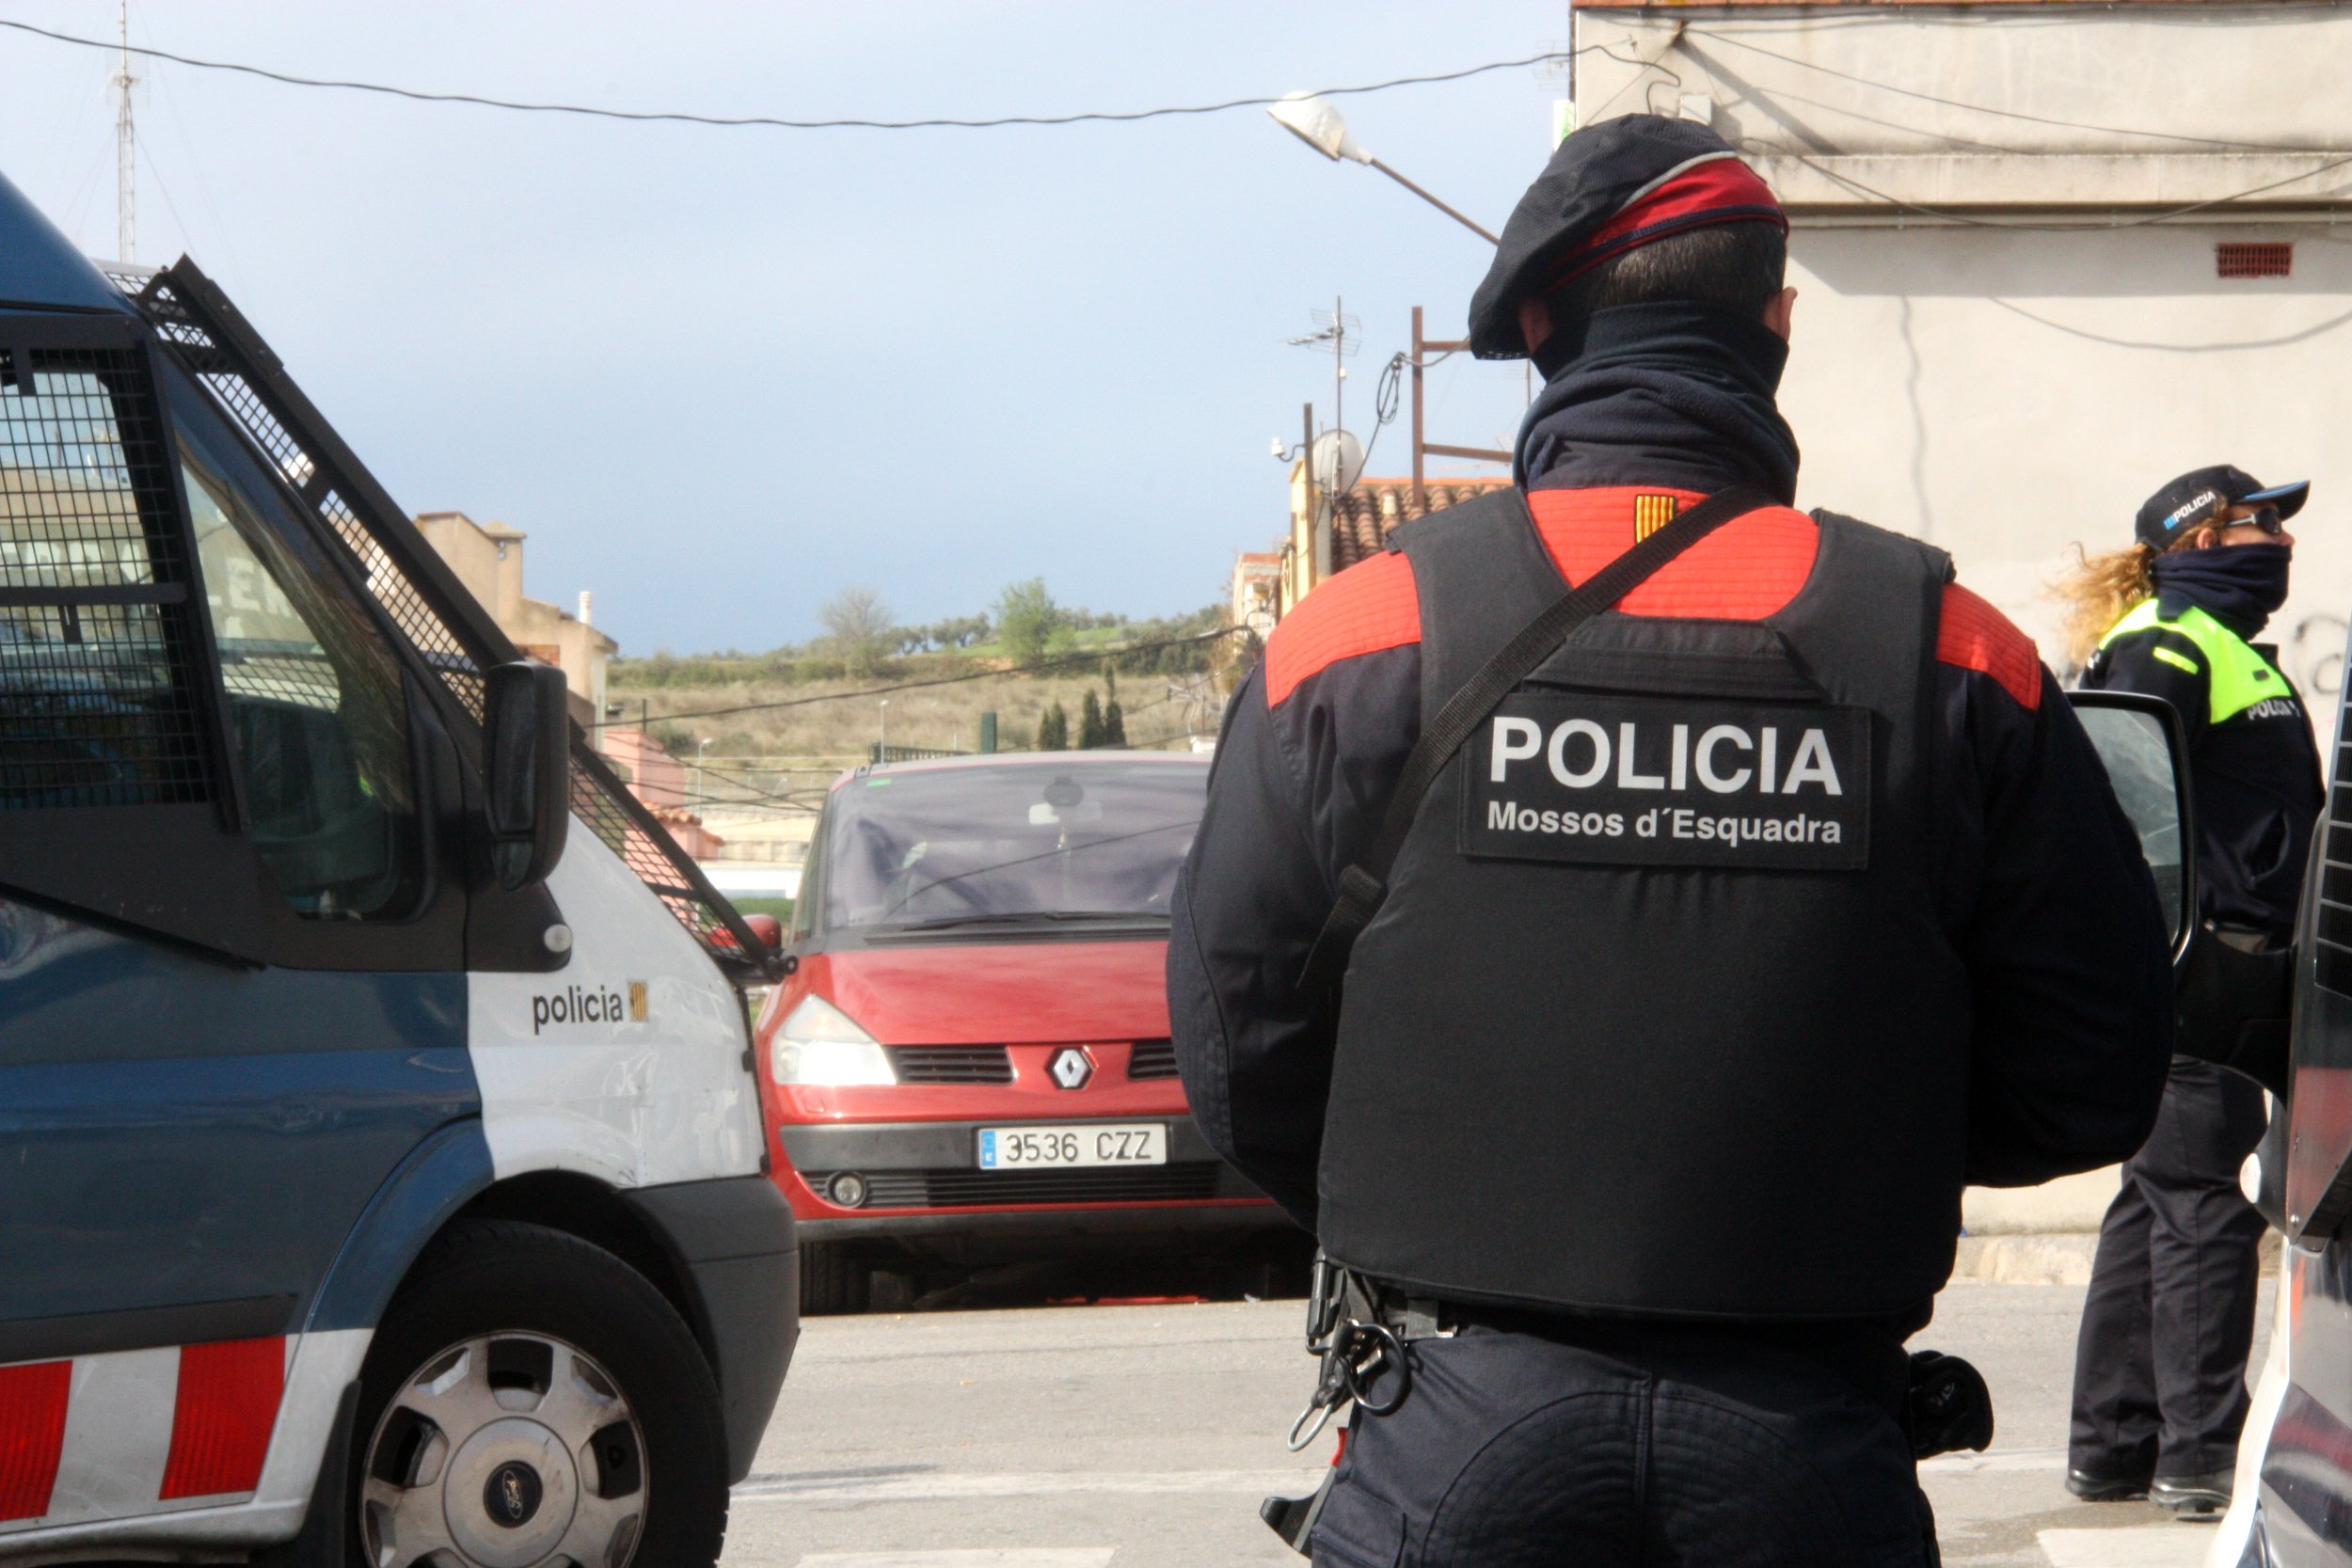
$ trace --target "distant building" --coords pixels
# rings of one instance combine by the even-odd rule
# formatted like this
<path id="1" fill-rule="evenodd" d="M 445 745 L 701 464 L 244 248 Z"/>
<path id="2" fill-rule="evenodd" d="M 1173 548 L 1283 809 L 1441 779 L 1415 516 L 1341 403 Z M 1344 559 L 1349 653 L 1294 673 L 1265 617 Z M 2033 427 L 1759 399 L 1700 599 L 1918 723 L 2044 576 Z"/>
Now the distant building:
<path id="1" fill-rule="evenodd" d="M 1379 552 L 1389 533 L 1399 524 L 1470 499 L 1508 484 L 1506 476 L 1430 478 L 1417 487 L 1410 478 L 1362 478 L 1344 493 L 1333 498 L 1313 482 L 1304 462 L 1293 465 L 1289 541 L 1275 556 L 1243 557 L 1244 562 L 1273 559 L 1279 597 L 1275 613 L 1283 614 L 1328 577 Z M 1238 597 L 1241 567 L 1236 567 L 1236 594 Z"/>
<path id="2" fill-rule="evenodd" d="M 1282 556 L 1277 552 L 1244 552 L 1238 556 L 1232 574 L 1231 610 L 1232 625 L 1249 627 L 1262 640 L 1269 634 L 1277 618 L 1280 589 Z"/>
<path id="3" fill-rule="evenodd" d="M 604 732 L 604 752 L 609 761 L 628 783 L 640 800 L 650 808 L 684 808 L 688 802 L 687 768 L 642 729 L 612 727 Z"/>
<path id="4" fill-rule="evenodd" d="M 694 860 L 716 858 L 727 841 L 706 826 L 693 808 L 702 804 L 700 790 L 690 791 L 688 768 L 642 729 L 612 727 L 602 731 L 603 750 L 610 764 L 639 800 Z"/>
<path id="5" fill-rule="evenodd" d="M 594 727 L 605 713 L 608 660 L 618 650 L 616 641 L 589 624 L 590 595 L 580 594 L 579 615 L 523 594 L 523 531 L 499 521 L 478 522 L 460 511 L 421 514 L 416 519 L 418 530 L 524 655 L 564 670 L 574 716 L 592 736 L 603 733 Z"/>

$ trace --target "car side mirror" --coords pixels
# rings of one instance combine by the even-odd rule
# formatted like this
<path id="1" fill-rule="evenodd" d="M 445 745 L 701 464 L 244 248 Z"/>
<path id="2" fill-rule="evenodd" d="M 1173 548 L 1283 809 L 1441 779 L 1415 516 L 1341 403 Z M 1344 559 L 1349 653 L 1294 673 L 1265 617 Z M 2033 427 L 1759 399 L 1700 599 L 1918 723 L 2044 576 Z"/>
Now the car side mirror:
<path id="1" fill-rule="evenodd" d="M 565 679 L 561 670 L 531 659 L 494 666 L 485 673 L 484 766 L 493 875 L 501 888 L 515 892 L 545 879 L 563 855 L 569 819 L 569 763 L 570 727 Z"/>
<path id="2" fill-rule="evenodd" d="M 2196 927 L 2192 811 L 2185 736 L 2177 713 L 2168 702 L 2142 694 L 2105 690 L 2069 692 L 2072 706 L 2103 763 L 2119 803 L 2137 833 L 2141 849 L 2153 877 L 2169 931 L 2173 965 L 2178 971 L 2188 952 Z"/>
<path id="3" fill-rule="evenodd" d="M 743 916 L 745 927 L 771 952 L 780 952 L 784 944 L 784 934 L 781 921 L 775 915 L 765 913 L 748 913 Z"/>

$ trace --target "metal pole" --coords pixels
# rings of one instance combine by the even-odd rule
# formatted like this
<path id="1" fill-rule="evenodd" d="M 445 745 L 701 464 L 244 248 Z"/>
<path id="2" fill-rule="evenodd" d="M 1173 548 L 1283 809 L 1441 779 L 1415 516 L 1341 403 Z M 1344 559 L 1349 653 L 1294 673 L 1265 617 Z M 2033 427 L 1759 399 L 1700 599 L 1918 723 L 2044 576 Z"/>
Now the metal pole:
<path id="1" fill-rule="evenodd" d="M 1411 311 L 1411 470 L 1413 500 L 1416 515 L 1426 514 L 1427 506 L 1424 481 L 1423 372 L 1423 308 L 1416 305 Z"/>
<path id="2" fill-rule="evenodd" d="M 888 763 L 887 737 L 887 709 L 889 705 L 889 699 L 880 699 L 880 752 L 878 761 L 884 764 Z"/>
<path id="3" fill-rule="evenodd" d="M 125 262 L 135 261 L 135 140 L 131 90 L 135 79 L 131 72 L 128 48 L 127 0 L 122 0 L 118 9 L 120 42 L 119 67 L 112 82 L 118 89 L 118 259 Z"/>
<path id="4" fill-rule="evenodd" d="M 1499 237 L 1377 159 L 1370 159 L 1370 165 L 1493 245 L 1499 245 Z"/>

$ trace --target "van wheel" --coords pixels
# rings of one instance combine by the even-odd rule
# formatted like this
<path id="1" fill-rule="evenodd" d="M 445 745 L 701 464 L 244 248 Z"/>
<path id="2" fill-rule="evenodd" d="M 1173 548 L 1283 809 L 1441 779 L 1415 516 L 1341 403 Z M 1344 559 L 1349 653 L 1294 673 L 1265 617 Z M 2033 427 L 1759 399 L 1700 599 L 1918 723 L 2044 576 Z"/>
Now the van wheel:
<path id="1" fill-rule="evenodd" d="M 802 1244 L 800 1265 L 803 1314 L 806 1315 L 833 1315 L 863 1312 L 868 1307 L 872 1271 L 843 1243 L 812 1242 Z"/>
<path id="2" fill-rule="evenodd" d="M 350 1495 L 357 1503 L 354 1563 L 470 1568 L 565 1561 L 585 1568 L 714 1564 L 723 1537 L 728 1502 L 727 1458 L 718 1389 L 690 1330 L 656 1288 L 614 1255 L 543 1226 L 501 1221 L 457 1226 L 429 1247 L 388 1311 L 362 1368 Z"/>

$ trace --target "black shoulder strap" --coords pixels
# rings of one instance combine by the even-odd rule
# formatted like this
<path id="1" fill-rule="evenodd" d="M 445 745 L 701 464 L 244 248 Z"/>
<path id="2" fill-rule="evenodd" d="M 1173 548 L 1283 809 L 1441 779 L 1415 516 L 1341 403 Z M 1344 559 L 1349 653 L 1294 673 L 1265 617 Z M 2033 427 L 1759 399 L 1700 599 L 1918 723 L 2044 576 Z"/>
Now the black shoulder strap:
<path id="1" fill-rule="evenodd" d="M 1778 501 L 1753 486 L 1736 486 L 1708 498 L 1625 551 L 1581 585 L 1566 591 L 1499 651 L 1440 709 L 1409 753 L 1375 839 L 1360 859 L 1342 872 L 1333 907 L 1308 957 L 1303 983 L 1311 990 L 1337 986 L 1355 940 L 1374 917 L 1386 895 L 1386 880 L 1429 787 L 1460 747 L 1508 693 L 1543 663 L 1586 619 L 1604 611 L 1696 542 L 1732 519 Z"/>

